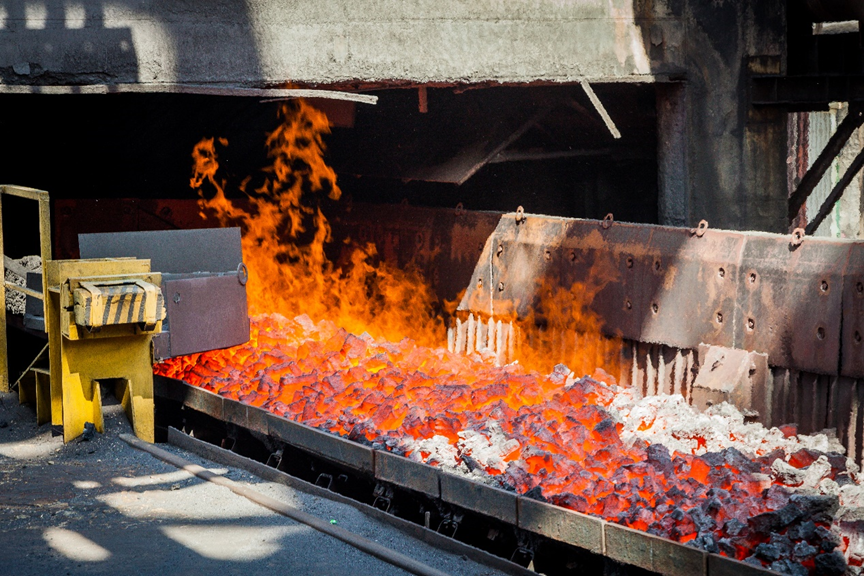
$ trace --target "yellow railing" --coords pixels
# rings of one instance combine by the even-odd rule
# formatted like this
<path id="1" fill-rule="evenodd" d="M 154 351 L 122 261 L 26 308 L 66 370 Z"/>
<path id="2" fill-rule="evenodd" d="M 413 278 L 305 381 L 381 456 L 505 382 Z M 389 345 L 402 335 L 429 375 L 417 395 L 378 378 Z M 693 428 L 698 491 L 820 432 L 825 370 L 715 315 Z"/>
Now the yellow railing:
<path id="1" fill-rule="evenodd" d="M 45 305 L 45 299 L 43 295 L 48 293 L 47 284 L 47 276 L 44 272 L 48 261 L 52 259 L 50 225 L 50 201 L 48 192 L 35 189 L 11 185 L 0 185 L 0 254 L 4 254 L 3 237 L 2 196 L 7 195 L 38 201 L 39 214 L 39 226 L 43 289 L 41 294 L 35 291 L 12 283 L 5 280 L 5 258 L 0 258 L 0 268 L 4 280 L 0 285 L 0 300 L 2 304 L 0 314 L 0 391 L 9 392 L 8 347 L 6 325 L 6 289 L 13 290 L 42 300 L 46 332 L 48 327 L 49 307 Z"/>

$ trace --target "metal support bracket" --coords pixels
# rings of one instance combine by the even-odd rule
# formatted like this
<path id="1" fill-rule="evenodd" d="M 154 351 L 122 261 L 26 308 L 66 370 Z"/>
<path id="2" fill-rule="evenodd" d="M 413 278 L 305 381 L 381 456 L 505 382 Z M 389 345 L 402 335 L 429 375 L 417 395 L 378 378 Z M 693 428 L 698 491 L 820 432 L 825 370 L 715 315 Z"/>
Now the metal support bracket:
<path id="1" fill-rule="evenodd" d="M 388 513 L 392 505 L 392 501 L 394 494 L 392 487 L 381 483 L 377 483 L 373 491 L 373 496 L 375 496 L 373 503 L 373 507 Z"/>
<path id="2" fill-rule="evenodd" d="M 864 122 L 864 105 L 854 102 L 850 107 L 848 115 L 840 124 L 819 156 L 804 176 L 796 189 L 789 198 L 788 217 L 790 222 L 796 217 L 809 196 L 818 184 L 831 164 L 841 151 L 851 136 Z M 808 225 L 808 235 L 811 229 Z"/>
<path id="3" fill-rule="evenodd" d="M 603 120 L 607 128 L 615 139 L 621 139 L 621 134 L 600 100 L 587 80 L 581 79 L 580 84 L 596 110 Z"/>
<path id="4" fill-rule="evenodd" d="M 864 165 L 864 148 L 857 155 L 848 168 L 840 180 L 839 180 L 821 206 L 817 214 L 807 225 L 805 231 L 807 235 L 813 235 L 818 228 L 831 211 L 836 203 L 842 196 L 844 192 L 855 177 Z"/>

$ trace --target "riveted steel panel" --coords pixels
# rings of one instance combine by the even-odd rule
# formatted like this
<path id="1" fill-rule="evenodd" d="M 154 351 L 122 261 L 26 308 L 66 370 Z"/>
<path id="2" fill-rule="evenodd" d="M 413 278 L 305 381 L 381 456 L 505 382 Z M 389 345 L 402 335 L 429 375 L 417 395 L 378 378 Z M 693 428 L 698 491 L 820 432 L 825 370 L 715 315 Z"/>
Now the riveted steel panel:
<path id="1" fill-rule="evenodd" d="M 847 263 L 850 243 L 807 238 L 797 248 L 791 244 L 789 237 L 764 234 L 748 234 L 746 238 L 741 262 L 735 322 L 735 347 L 767 353 L 771 365 L 780 366 L 824 374 L 836 374 L 839 369 L 842 290 L 843 271 Z"/>
<path id="2" fill-rule="evenodd" d="M 701 343 L 732 347 L 734 342 L 733 324 L 738 278 L 738 266 L 745 237 L 739 233 L 706 230 L 700 237 L 688 229 L 654 227 L 647 253 L 652 257 L 643 278 L 643 322 L 640 339 L 644 342 L 659 343 L 680 348 L 694 348 Z"/>
<path id="3" fill-rule="evenodd" d="M 543 314 L 541 303 L 546 289 L 554 288 L 558 286 L 557 273 L 559 262 L 552 254 L 561 244 L 566 226 L 566 220 L 529 215 L 518 221 L 515 214 L 503 216 L 493 237 L 494 241 L 487 244 L 482 256 L 489 257 L 491 274 L 488 285 L 473 287 L 490 293 L 492 298 L 491 311 L 494 316 L 507 318 L 515 316 L 525 318 L 534 313 Z"/>
<path id="4" fill-rule="evenodd" d="M 614 560 L 670 576 L 697 576 L 707 573 L 707 554 L 700 550 L 643 532 L 607 522 L 604 526 L 606 555 Z"/>
<path id="5" fill-rule="evenodd" d="M 375 450 L 375 477 L 379 480 L 392 483 L 436 498 L 440 498 L 439 475 L 438 470 L 429 465 L 414 461 L 388 452 Z"/>
<path id="6" fill-rule="evenodd" d="M 851 246 L 849 259 L 844 275 L 842 306 L 841 365 L 840 375 L 858 378 L 864 378 L 864 244 L 856 243 Z"/>
<path id="7" fill-rule="evenodd" d="M 517 499 L 518 513 L 518 522 L 520 528 L 599 554 L 603 554 L 603 526 L 605 522 L 601 519 L 528 498 L 521 497 Z"/>
<path id="8" fill-rule="evenodd" d="M 440 473 L 441 499 L 449 503 L 516 525 L 517 521 L 517 497 L 515 493 L 506 491 L 472 481 L 466 478 L 447 473 Z"/>
<path id="9" fill-rule="evenodd" d="M 370 474 L 374 473 L 373 452 L 370 448 L 354 442 L 269 413 L 267 417 L 269 433 L 272 437 L 277 438 L 296 447 L 307 450 L 330 460 Z"/>
<path id="10" fill-rule="evenodd" d="M 467 211 L 460 209 L 427 208 L 404 205 L 376 205 L 356 203 L 333 222 L 333 234 L 336 239 L 352 239 L 353 243 L 344 243 L 340 260 L 347 260 L 357 244 L 374 243 L 381 259 L 402 269 L 411 268 L 421 273 L 440 299 L 453 300 L 465 287 L 486 241 L 497 225 L 501 213 Z"/>
<path id="11" fill-rule="evenodd" d="M 571 221 L 561 255 L 561 282 L 587 311 L 594 314 L 600 321 L 601 330 L 607 335 L 639 340 L 644 316 L 644 282 L 652 258 L 647 251 L 653 227 L 605 221 L 577 220 Z"/>
<path id="12" fill-rule="evenodd" d="M 647 226 L 550 217 L 527 214 L 521 219 L 515 214 L 505 214 L 486 244 L 459 309 L 502 318 L 533 318 L 553 325 L 562 319 L 549 312 L 557 308 L 556 296 L 564 296 L 600 319 L 603 332 L 609 335 L 638 339 L 641 333 L 644 294 L 643 279 L 653 259 L 647 251 L 652 229 Z"/>

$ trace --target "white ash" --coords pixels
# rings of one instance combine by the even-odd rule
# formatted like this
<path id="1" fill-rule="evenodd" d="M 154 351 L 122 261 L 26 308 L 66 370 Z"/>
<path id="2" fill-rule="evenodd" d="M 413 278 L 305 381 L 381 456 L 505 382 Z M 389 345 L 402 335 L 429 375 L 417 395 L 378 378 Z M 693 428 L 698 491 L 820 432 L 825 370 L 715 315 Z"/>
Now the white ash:
<path id="1" fill-rule="evenodd" d="M 19 286 L 26 287 L 26 279 L 23 274 L 27 272 L 33 272 L 41 270 L 41 258 L 37 255 L 32 256 L 26 256 L 20 259 L 16 260 L 7 259 L 5 265 L 5 280 Z M 25 311 L 26 296 L 21 292 L 10 290 L 6 290 L 6 307 L 9 312 L 19 315 L 23 315 Z"/>
<path id="2" fill-rule="evenodd" d="M 662 444 L 672 451 L 697 455 L 734 448 L 751 457 L 766 456 L 781 448 L 786 455 L 785 459 L 778 458 L 770 463 L 772 479 L 795 493 L 837 496 L 840 508 L 833 521 L 832 531 L 849 544 L 843 554 L 848 563 L 853 564 L 864 561 L 864 474 L 859 474 L 859 467 L 848 457 L 845 463 L 847 474 L 842 484 L 831 478 L 832 468 L 827 453 L 844 454 L 846 450 L 830 430 L 818 434 L 785 436 L 778 428 L 767 428 L 758 423 L 746 424 L 740 411 L 726 403 L 713 406 L 703 412 L 693 409 L 681 395 L 664 395 L 639 398 L 633 389 L 618 389 L 615 399 L 608 409 L 624 426 L 621 436 L 625 442 L 640 439 L 652 444 Z M 790 456 L 803 448 L 823 453 L 807 467 L 798 468 L 788 463 Z"/>
<path id="3" fill-rule="evenodd" d="M 499 472 L 504 472 L 507 466 L 504 458 L 520 447 L 518 440 L 511 438 L 507 438 L 497 421 L 490 420 L 484 431 L 466 430 L 457 433 L 460 439 L 457 443 L 460 458 L 468 457 L 485 469 L 493 469 Z"/>
<path id="4" fill-rule="evenodd" d="M 457 433 L 459 439 L 454 446 L 446 436 L 438 435 L 420 440 L 404 439 L 400 444 L 399 449 L 404 452 L 410 452 L 409 459 L 438 466 L 450 472 L 487 483 L 491 480 L 487 470 L 502 472 L 508 467 L 505 458 L 521 446 L 515 438 L 507 438 L 498 422 L 490 419 L 483 430 L 466 429 Z"/>
<path id="5" fill-rule="evenodd" d="M 788 454 L 807 448 L 827 453 L 831 452 L 844 453 L 845 449 L 836 438 L 826 433 L 786 437 L 778 428 L 767 428 L 758 423 L 745 423 L 743 414 L 735 407 L 725 402 L 708 408 L 705 412 L 701 412 L 689 405 L 681 395 L 660 395 L 638 399 L 632 389 L 620 389 L 609 409 L 625 425 L 621 435 L 624 443 L 638 438 L 653 444 L 662 444 L 670 450 L 686 454 L 700 455 L 710 452 L 717 452 L 727 448 L 734 448 L 753 457 L 763 456 L 781 448 Z"/>
<path id="6" fill-rule="evenodd" d="M 459 453 L 455 446 L 452 445 L 447 437 L 442 435 L 435 435 L 430 438 L 417 441 L 411 441 L 408 439 L 401 448 L 406 452 L 410 451 L 409 458 L 413 460 L 443 467 L 455 468 L 459 466 Z"/>

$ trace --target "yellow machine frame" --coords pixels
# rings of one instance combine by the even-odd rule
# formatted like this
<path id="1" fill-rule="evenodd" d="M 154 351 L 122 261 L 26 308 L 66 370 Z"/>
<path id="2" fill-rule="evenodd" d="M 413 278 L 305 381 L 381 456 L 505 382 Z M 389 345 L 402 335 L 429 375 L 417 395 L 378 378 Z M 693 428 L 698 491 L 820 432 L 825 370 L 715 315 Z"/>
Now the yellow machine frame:
<path id="1" fill-rule="evenodd" d="M 40 254 L 43 267 L 52 257 L 50 229 L 50 198 L 47 192 L 35 189 L 17 186 L 5 185 L 0 185 L 0 255 L 5 254 L 3 243 L 2 196 L 13 196 L 38 201 L 39 216 Z M 3 273 L 3 281 L 0 285 L 0 302 L 4 303 L 0 309 L 0 322 L 2 326 L 0 333 L 0 392 L 9 392 L 8 347 L 6 329 L 7 322 L 6 315 L 6 290 L 11 289 L 39 299 L 43 301 L 44 315 L 46 331 L 50 316 L 50 311 L 44 304 L 43 294 L 48 294 L 47 276 L 43 274 L 43 289 L 41 293 L 14 284 L 5 280 L 5 261 L 0 257 L 0 267 Z"/>
<path id="2" fill-rule="evenodd" d="M 161 320 L 153 324 L 118 324 L 86 329 L 75 323 L 74 290 L 84 284 L 101 282 L 108 284 L 124 281 L 158 287 L 161 283 L 161 274 L 150 272 L 150 261 L 129 258 L 51 261 L 49 196 L 47 192 L 14 186 L 0 186 L 0 200 L 6 194 L 39 201 L 40 241 L 43 269 L 43 289 L 41 293 L 6 282 L 0 284 L 0 295 L 3 303 L 0 315 L 0 391 L 9 392 L 8 347 L 6 336 L 5 290 L 12 289 L 43 300 L 45 328 L 48 333 L 50 370 L 35 367 L 36 359 L 26 371 L 33 374 L 33 380 L 19 385 L 19 399 L 36 405 L 38 425 L 48 422 L 63 427 L 64 441 L 68 442 L 83 433 L 87 422 L 92 422 L 99 433 L 104 430 L 101 400 L 101 387 L 110 385 L 120 401 L 138 437 L 149 442 L 154 442 L 154 422 L 152 356 L 152 334 L 161 332 Z M 0 202 L 0 254 L 3 254 L 2 233 L 2 202 Z"/>

